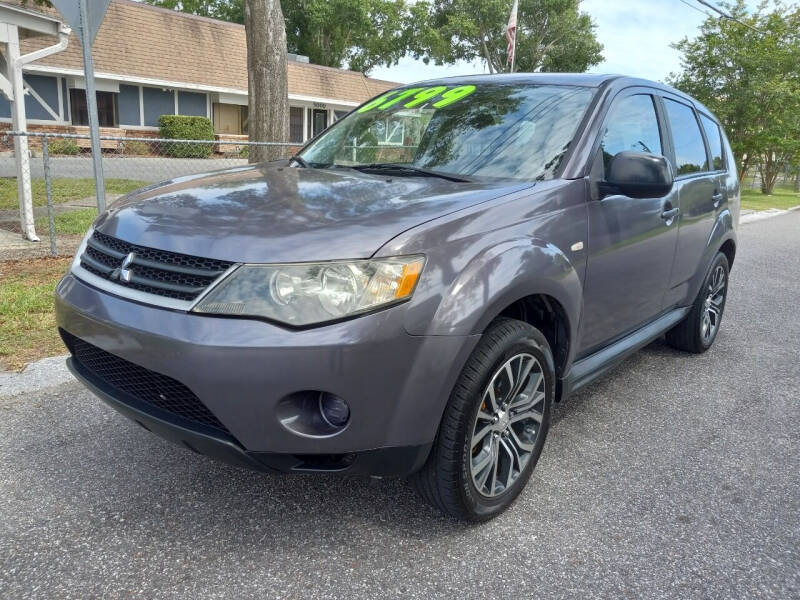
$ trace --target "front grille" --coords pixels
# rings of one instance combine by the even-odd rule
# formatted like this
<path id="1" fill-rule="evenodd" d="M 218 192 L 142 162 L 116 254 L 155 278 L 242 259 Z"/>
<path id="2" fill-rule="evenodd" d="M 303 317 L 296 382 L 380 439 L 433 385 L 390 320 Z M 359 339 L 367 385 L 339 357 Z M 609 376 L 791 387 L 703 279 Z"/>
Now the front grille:
<path id="1" fill-rule="evenodd" d="M 228 430 L 188 387 L 174 379 L 132 363 L 61 330 L 61 335 L 74 358 L 86 369 L 113 389 L 129 395 L 138 401 L 192 422 L 214 428 L 230 435 Z"/>
<path id="2" fill-rule="evenodd" d="M 80 262 L 81 266 L 88 271 L 102 278 L 132 289 L 169 298 L 190 301 L 196 299 L 202 292 L 231 266 L 231 262 L 188 255 L 135 245 L 95 231 L 89 240 Z M 126 274 L 122 268 L 123 262 L 132 252 L 133 256 L 126 267 Z"/>

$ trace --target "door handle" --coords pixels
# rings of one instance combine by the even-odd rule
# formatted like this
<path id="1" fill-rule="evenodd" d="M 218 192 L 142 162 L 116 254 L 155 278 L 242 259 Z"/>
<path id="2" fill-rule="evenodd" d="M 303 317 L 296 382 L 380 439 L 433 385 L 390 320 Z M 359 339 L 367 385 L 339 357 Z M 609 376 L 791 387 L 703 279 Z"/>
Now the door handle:
<path id="1" fill-rule="evenodd" d="M 680 208 L 672 208 L 674 209 L 667 210 L 661 213 L 661 218 L 666 221 L 666 225 L 670 225 L 674 219 L 680 212 Z"/>
<path id="2" fill-rule="evenodd" d="M 722 200 L 723 200 L 724 196 L 722 192 L 716 192 L 712 195 L 712 199 L 714 207 L 717 208 Z"/>

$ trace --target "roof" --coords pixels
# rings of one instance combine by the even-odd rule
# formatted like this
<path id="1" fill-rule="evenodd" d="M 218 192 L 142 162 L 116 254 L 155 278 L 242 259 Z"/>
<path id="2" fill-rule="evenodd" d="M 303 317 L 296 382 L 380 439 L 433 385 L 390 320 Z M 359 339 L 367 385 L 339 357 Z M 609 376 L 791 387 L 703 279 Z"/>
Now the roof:
<path id="1" fill-rule="evenodd" d="M 0 4 L 0 22 L 9 23 L 15 25 L 19 28 L 19 34 L 21 38 L 30 37 L 38 35 L 57 35 L 59 31 L 60 20 L 50 15 L 47 15 L 37 11 L 28 10 L 21 6 L 10 4 Z"/>
<path id="2" fill-rule="evenodd" d="M 599 87 L 610 81 L 620 78 L 622 76 L 606 74 L 569 73 L 502 73 L 498 74 L 486 74 L 457 76 L 437 79 L 424 82 L 427 84 L 440 83 L 448 85 L 471 84 L 480 83 L 484 84 L 499 83 L 521 83 L 551 85 L 569 85 L 591 87 Z"/>
<path id="3" fill-rule="evenodd" d="M 434 85 L 495 84 L 513 83 L 524 84 L 551 85 L 567 85 L 600 88 L 614 92 L 630 87 L 641 87 L 652 88 L 678 96 L 694 104 L 698 110 L 711 114 L 708 108 L 698 101 L 684 92 L 666 84 L 645 79 L 615 74 L 561 73 L 515 73 L 513 74 L 486 74 L 448 77 L 425 81 L 425 85 Z"/>
<path id="4" fill-rule="evenodd" d="M 204 87 L 247 92 L 247 78 L 245 29 L 242 25 L 191 15 L 128 0 L 111 0 L 106 16 L 100 28 L 93 47 L 95 74 L 112 74 L 145 81 L 153 80 L 183 83 Z M 288 85 L 290 94 L 331 100 L 335 99 L 359 103 L 383 91 L 396 87 L 397 83 L 369 78 L 358 72 L 290 61 L 288 65 Z M 79 40 L 72 33 L 68 49 L 33 63 L 68 71 L 83 70 Z M 25 53 L 53 43 L 45 38 L 25 41 L 21 50 Z M 42 9 L 48 15 L 59 15 L 55 9 Z M 11 0 L 8 4 L 19 4 L 18 0 Z"/>

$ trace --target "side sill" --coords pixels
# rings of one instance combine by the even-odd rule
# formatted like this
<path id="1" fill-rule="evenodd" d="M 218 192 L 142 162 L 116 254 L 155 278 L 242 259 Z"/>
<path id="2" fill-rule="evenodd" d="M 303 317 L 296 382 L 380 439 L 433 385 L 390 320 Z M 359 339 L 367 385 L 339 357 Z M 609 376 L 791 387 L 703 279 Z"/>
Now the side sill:
<path id="1" fill-rule="evenodd" d="M 612 344 L 574 363 L 566 377 L 561 380 L 561 392 L 560 399 L 565 399 L 572 393 L 587 385 L 610 370 L 632 354 L 644 347 L 680 322 L 690 312 L 690 307 L 681 307 L 672 310 L 650 323 Z"/>

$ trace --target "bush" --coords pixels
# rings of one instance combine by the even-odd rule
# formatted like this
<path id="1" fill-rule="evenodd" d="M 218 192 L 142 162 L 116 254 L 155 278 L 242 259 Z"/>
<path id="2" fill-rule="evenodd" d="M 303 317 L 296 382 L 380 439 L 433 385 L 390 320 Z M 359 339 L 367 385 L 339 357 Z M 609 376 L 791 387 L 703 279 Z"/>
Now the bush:
<path id="1" fill-rule="evenodd" d="M 55 139 L 53 140 L 48 140 L 48 149 L 50 154 L 59 155 L 79 155 L 80 149 L 74 140 L 70 139 Z"/>
<path id="2" fill-rule="evenodd" d="M 124 141 L 124 153 L 130 155 L 146 155 L 150 154 L 150 146 L 148 143 L 134 140 L 132 141 Z"/>
<path id="3" fill-rule="evenodd" d="M 242 158 L 249 158 L 249 146 L 243 146 L 239 151 L 239 156 Z"/>
<path id="4" fill-rule="evenodd" d="M 158 120 L 161 136 L 168 139 L 203 140 L 214 141 L 213 125 L 211 120 L 205 117 L 177 115 L 161 115 Z M 161 153 L 169 156 L 187 158 L 207 158 L 213 153 L 213 144 L 181 143 L 165 143 Z"/>

